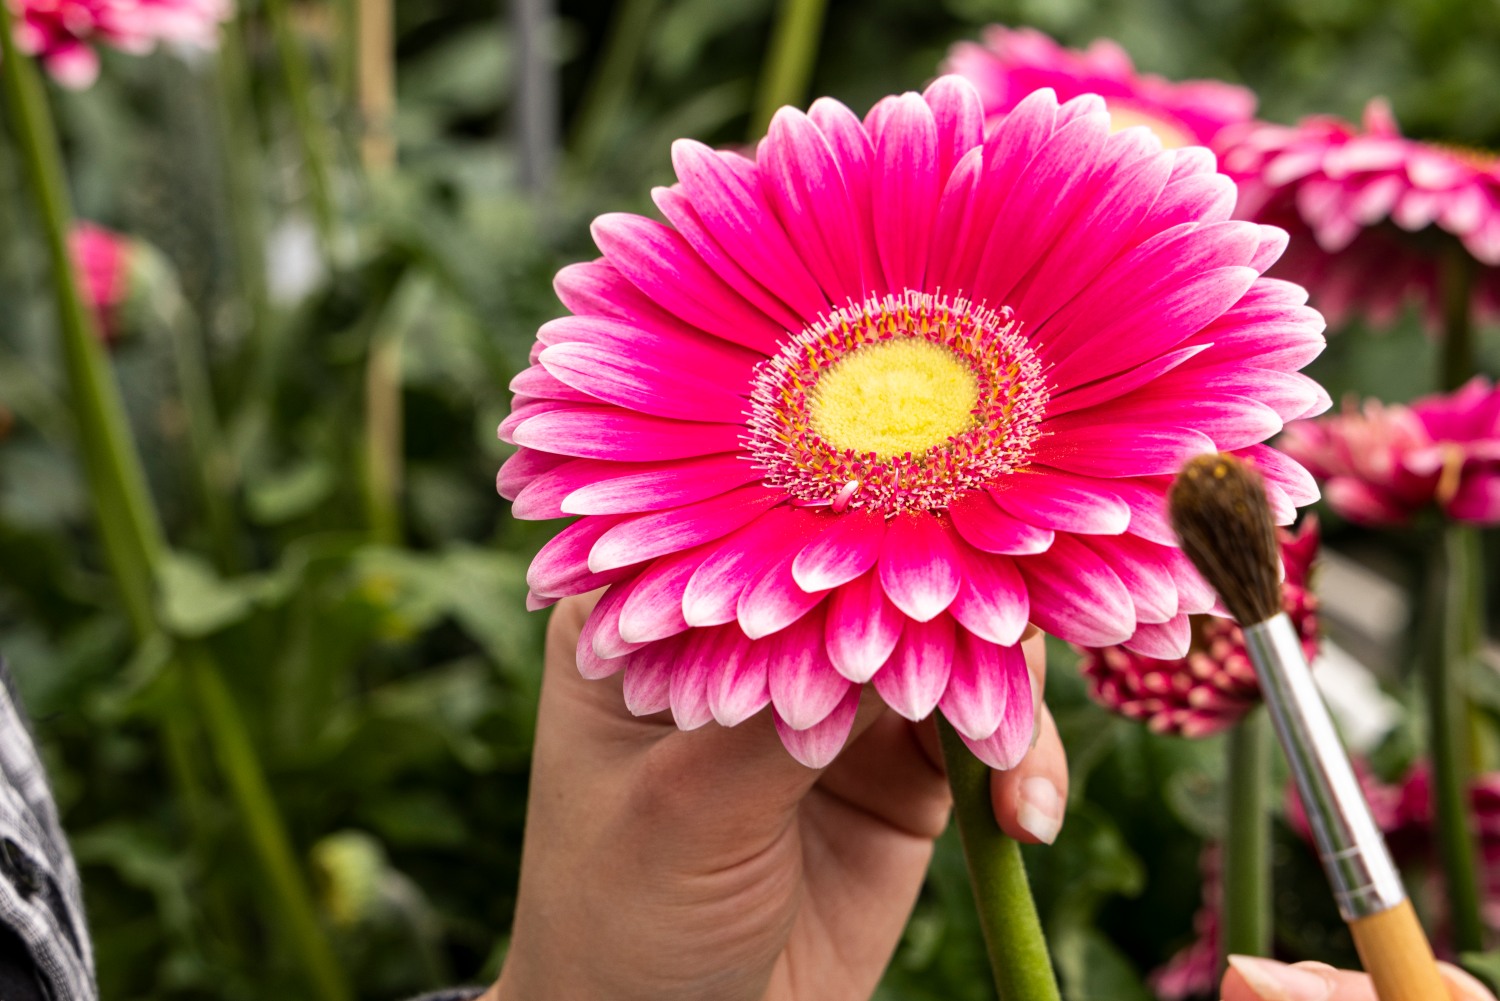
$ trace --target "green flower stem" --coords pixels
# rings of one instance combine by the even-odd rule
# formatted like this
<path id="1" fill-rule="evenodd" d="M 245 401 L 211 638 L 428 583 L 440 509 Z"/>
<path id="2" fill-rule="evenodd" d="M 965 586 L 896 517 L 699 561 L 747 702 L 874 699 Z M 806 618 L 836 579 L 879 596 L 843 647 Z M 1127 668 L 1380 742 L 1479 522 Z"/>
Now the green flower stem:
<path id="1" fill-rule="evenodd" d="M 265 0 L 264 8 L 271 26 L 283 71 L 286 95 L 301 148 L 315 224 L 326 255 L 332 260 L 334 247 L 335 213 L 330 177 L 333 144 L 330 135 L 314 109 L 312 75 L 307 54 L 294 28 L 289 0 Z"/>
<path id="2" fill-rule="evenodd" d="M 1432 641 L 1424 666 L 1429 753 L 1431 761 L 1436 830 L 1456 951 L 1481 951 L 1484 947 L 1473 828 L 1469 794 L 1470 781 L 1467 752 L 1468 718 L 1464 679 L 1478 652 L 1483 610 L 1480 537 L 1473 527 L 1451 524 L 1443 527 L 1440 550 L 1434 559 L 1430 582 Z"/>
<path id="3" fill-rule="evenodd" d="M 1228 784 L 1224 856 L 1223 954 L 1269 956 L 1272 943 L 1269 797 L 1270 735 L 1265 709 L 1255 709 L 1230 732 L 1227 743 Z"/>
<path id="4" fill-rule="evenodd" d="M 226 208 L 231 231 L 237 290 L 244 300 L 247 332 L 246 355 L 250 362 L 247 371 L 252 371 L 266 348 L 272 316 L 267 284 L 265 230 L 259 168 L 260 154 L 250 93 L 243 34 L 244 7 L 238 6 L 236 16 L 222 26 L 216 66 L 217 114 L 222 163 L 225 172 Z"/>
<path id="5" fill-rule="evenodd" d="M 1440 286 L 1443 302 L 1443 338 L 1440 345 L 1441 387 L 1445 392 L 1457 389 L 1477 373 L 1477 361 L 1471 304 L 1475 267 L 1475 263 L 1466 249 L 1457 240 L 1453 240 L 1440 262 Z"/>
<path id="6" fill-rule="evenodd" d="M 241 567 L 240 535 L 230 500 L 233 494 L 236 476 L 218 418 L 200 327 L 184 299 L 177 295 L 167 318 L 179 391 L 187 420 L 187 437 L 191 454 L 189 461 L 193 468 L 219 569 L 230 574 Z"/>
<path id="7" fill-rule="evenodd" d="M 945 764 L 955 801 L 955 811 L 994 980 L 1001 1001 L 1060 1001 L 1060 994 L 1040 920 L 1031 893 L 1019 845 L 1000 830 L 993 815 L 989 769 L 971 753 L 951 724 L 940 716 L 938 721 Z"/>
<path id="8" fill-rule="evenodd" d="M 763 70 L 751 132 L 752 141 L 764 135 L 775 112 L 784 105 L 799 105 L 804 102 L 821 36 L 828 0 L 781 0 L 770 44 L 770 52 Z"/>
<path id="9" fill-rule="evenodd" d="M 118 388 L 102 348 L 93 317 L 83 303 L 68 245 L 72 216 L 56 134 L 33 61 L 17 52 L 12 33 L 13 16 L 7 4 L 0 3 L 0 82 L 46 244 L 72 406 L 84 468 L 105 551 L 134 630 L 141 637 L 154 630 L 154 568 L 163 549 L 163 537 Z"/>
<path id="10" fill-rule="evenodd" d="M 156 634 L 154 599 L 156 570 L 166 545 L 118 391 L 78 289 L 66 241 L 71 217 L 54 127 L 32 62 L 15 50 L 9 5 L 0 2 L 0 81 L 46 240 L 61 331 L 64 359 L 84 464 L 106 554 L 138 641 Z M 344 1001 L 350 995 L 313 911 L 311 895 L 295 866 L 285 829 L 239 715 L 211 660 L 197 650 L 190 665 L 203 716 L 254 845 L 276 892 L 278 916 L 289 927 L 322 1001 Z"/>
<path id="11" fill-rule="evenodd" d="M 396 164 L 397 150 L 394 122 L 395 116 L 394 14 L 393 0 L 358 0 L 356 18 L 358 25 L 358 104 L 360 111 L 360 145 L 361 159 L 366 173 L 372 177 L 387 176 Z"/>
<path id="12" fill-rule="evenodd" d="M 285 936 L 291 943 L 322 1001 L 347 1001 L 352 994 L 318 919 L 314 905 L 250 738 L 228 688 L 212 659 L 199 647 L 185 646 L 183 650 L 196 704 L 217 762 L 246 826 L 250 843 L 269 879 L 279 919 L 284 923 Z"/>
<path id="13" fill-rule="evenodd" d="M 570 140 L 576 168 L 585 174 L 603 152 L 613 131 L 618 128 L 653 20 L 662 0 L 619 0 L 607 35 L 604 50 L 579 106 Z"/>

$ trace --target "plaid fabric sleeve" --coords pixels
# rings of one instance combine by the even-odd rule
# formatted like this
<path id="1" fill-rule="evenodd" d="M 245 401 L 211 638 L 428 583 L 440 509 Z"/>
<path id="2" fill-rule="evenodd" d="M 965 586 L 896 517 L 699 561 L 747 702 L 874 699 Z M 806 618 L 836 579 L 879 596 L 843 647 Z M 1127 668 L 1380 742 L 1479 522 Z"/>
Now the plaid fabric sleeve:
<path id="1" fill-rule="evenodd" d="M 29 952 L 52 1001 L 97 1001 L 92 952 L 85 920 L 78 873 L 58 819 L 57 811 L 6 664 L 0 657 L 0 925 L 12 930 Z"/>

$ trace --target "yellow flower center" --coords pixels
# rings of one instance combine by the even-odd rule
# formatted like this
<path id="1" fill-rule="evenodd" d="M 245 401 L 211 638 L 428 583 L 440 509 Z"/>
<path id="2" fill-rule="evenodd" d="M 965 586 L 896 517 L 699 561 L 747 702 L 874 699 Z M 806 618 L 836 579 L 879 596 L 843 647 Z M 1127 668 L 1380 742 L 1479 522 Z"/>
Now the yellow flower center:
<path id="1" fill-rule="evenodd" d="M 1175 149 L 1199 144 L 1195 138 L 1179 125 L 1139 108 L 1117 100 L 1111 101 L 1107 99 L 1106 105 L 1110 115 L 1112 133 L 1136 126 L 1146 126 L 1158 137 L 1165 149 Z"/>
<path id="2" fill-rule="evenodd" d="M 909 337 L 866 344 L 835 364 L 820 377 L 809 398 L 809 415 L 812 428 L 835 448 L 886 458 L 921 454 L 974 426 L 979 394 L 979 382 L 969 367 L 948 348 L 928 341 Z"/>

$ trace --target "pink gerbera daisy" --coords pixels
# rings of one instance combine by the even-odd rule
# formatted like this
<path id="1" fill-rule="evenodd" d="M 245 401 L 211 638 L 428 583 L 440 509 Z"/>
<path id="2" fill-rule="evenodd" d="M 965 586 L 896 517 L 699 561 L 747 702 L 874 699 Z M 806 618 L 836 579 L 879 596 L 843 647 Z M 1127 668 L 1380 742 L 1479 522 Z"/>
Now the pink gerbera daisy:
<path id="1" fill-rule="evenodd" d="M 1091 697 L 1106 708 L 1147 724 L 1152 731 L 1189 737 L 1204 737 L 1231 727 L 1262 701 L 1259 687 L 1240 627 L 1231 619 L 1203 615 L 1194 620 L 1194 641 L 1186 657 L 1153 656 L 1137 642 L 1136 649 L 1119 646 L 1083 649 L 1080 670 L 1089 680 Z M 1309 588 L 1309 575 L 1319 549 L 1318 522 L 1310 516 L 1296 535 L 1278 530 L 1284 568 L 1283 605 L 1300 636 L 1309 660 L 1316 656 L 1318 645 L 1317 598 Z"/>
<path id="2" fill-rule="evenodd" d="M 1484 377 L 1477 377 L 1454 393 L 1433 395 L 1407 405 L 1387 405 L 1370 399 L 1357 408 L 1350 401 L 1341 413 L 1290 425 L 1278 444 L 1324 482 L 1328 504 L 1347 519 L 1374 526 L 1404 525 L 1430 505 L 1457 521 L 1486 525 L 1500 521 L 1500 392 Z"/>
<path id="3" fill-rule="evenodd" d="M 1296 463 L 1259 444 L 1288 420 L 1324 409 L 1326 394 L 1296 370 L 1322 350 L 1321 321 L 1297 287 L 1259 276 L 1284 246 L 1281 232 L 1230 219 L 1234 190 L 1205 150 L 1166 151 L 1145 128 L 1112 134 L 1103 101 L 1090 95 L 1060 105 L 1047 89 L 1031 95 L 986 138 L 979 96 L 968 82 L 947 76 L 926 91 L 882 100 L 863 121 L 833 100 L 779 112 L 753 159 L 682 140 L 673 149 L 679 184 L 654 192 L 668 225 L 625 213 L 600 217 L 592 229 L 604 258 L 563 269 L 555 286 L 572 315 L 545 324 L 500 436 L 522 447 L 500 470 L 499 486 L 520 518 L 582 516 L 539 552 L 528 575 L 535 606 L 608 585 L 582 634 L 579 667 L 592 678 L 623 670 L 625 699 L 637 714 L 670 709 L 681 727 L 738 723 L 770 705 L 785 744 L 804 763 L 826 765 L 843 743 L 865 683 L 905 718 L 920 720 L 939 708 L 986 762 L 1005 768 L 1025 754 L 1033 729 L 1033 693 L 1018 641 L 1028 623 L 1085 646 L 1138 642 L 1187 650 L 1189 614 L 1208 610 L 1214 597 L 1174 545 L 1162 498 L 1184 459 L 1215 449 L 1241 451 L 1264 470 L 1281 520 L 1316 497 L 1315 484 Z"/>
<path id="4" fill-rule="evenodd" d="M 1419 302 L 1433 318 L 1441 313 L 1439 274 L 1445 244 L 1468 253 L 1476 263 L 1474 306 L 1479 313 L 1493 316 L 1500 307 L 1500 157 L 1477 150 L 1420 142 L 1402 136 L 1386 103 L 1376 99 L 1367 106 L 1362 126 L 1322 115 L 1292 126 L 1253 122 L 1225 132 L 1220 142 L 1223 169 L 1241 184 L 1241 216 L 1284 227 L 1291 233 L 1291 248 L 1277 271 L 1313 290 L 1315 304 L 1335 323 L 1359 314 L 1380 325 L 1394 320 L 1408 300 Z"/>
<path id="5" fill-rule="evenodd" d="M 218 25 L 233 14 L 231 0 L 8 0 L 16 14 L 16 40 L 19 50 L 37 57 L 60 84 L 76 89 L 90 86 L 98 75 L 99 61 L 95 46 L 101 44 L 138 55 L 151 51 L 158 43 L 179 44 L 208 49 L 216 46 Z"/>
<path id="6" fill-rule="evenodd" d="M 992 25 L 985 30 L 982 43 L 960 42 L 952 48 L 943 68 L 968 78 L 979 91 L 987 116 L 994 119 L 1013 109 L 1026 96 L 1037 89 L 1052 88 L 1063 101 L 1089 92 L 1104 97 L 1115 130 L 1142 124 L 1152 129 L 1167 148 L 1209 144 L 1225 126 L 1248 121 L 1255 112 L 1256 96 L 1245 88 L 1210 80 L 1173 82 L 1154 75 L 1138 73 L 1126 51 L 1110 40 L 1098 40 L 1082 51 L 1065 48 L 1036 29 Z"/>
<path id="7" fill-rule="evenodd" d="M 129 291 L 129 267 L 130 245 L 127 237 L 92 223 L 83 222 L 76 225 L 69 235 L 69 246 L 85 302 L 94 313 L 100 334 L 107 343 L 113 341 L 120 332 L 120 312 Z"/>

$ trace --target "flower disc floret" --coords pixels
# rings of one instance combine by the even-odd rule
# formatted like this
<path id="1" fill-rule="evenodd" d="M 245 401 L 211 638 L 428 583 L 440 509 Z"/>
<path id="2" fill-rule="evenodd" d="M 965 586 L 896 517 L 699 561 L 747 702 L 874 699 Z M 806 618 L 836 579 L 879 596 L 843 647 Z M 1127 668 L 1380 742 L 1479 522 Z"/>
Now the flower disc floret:
<path id="1" fill-rule="evenodd" d="M 810 505 L 829 505 L 836 511 L 870 509 L 886 514 L 945 508 L 965 490 L 977 489 L 1025 465 L 1038 434 L 1047 395 L 1040 364 L 1008 309 L 993 310 L 967 302 L 909 291 L 904 296 L 883 296 L 840 310 L 809 326 L 756 372 L 746 446 L 765 472 L 765 482 Z"/>

